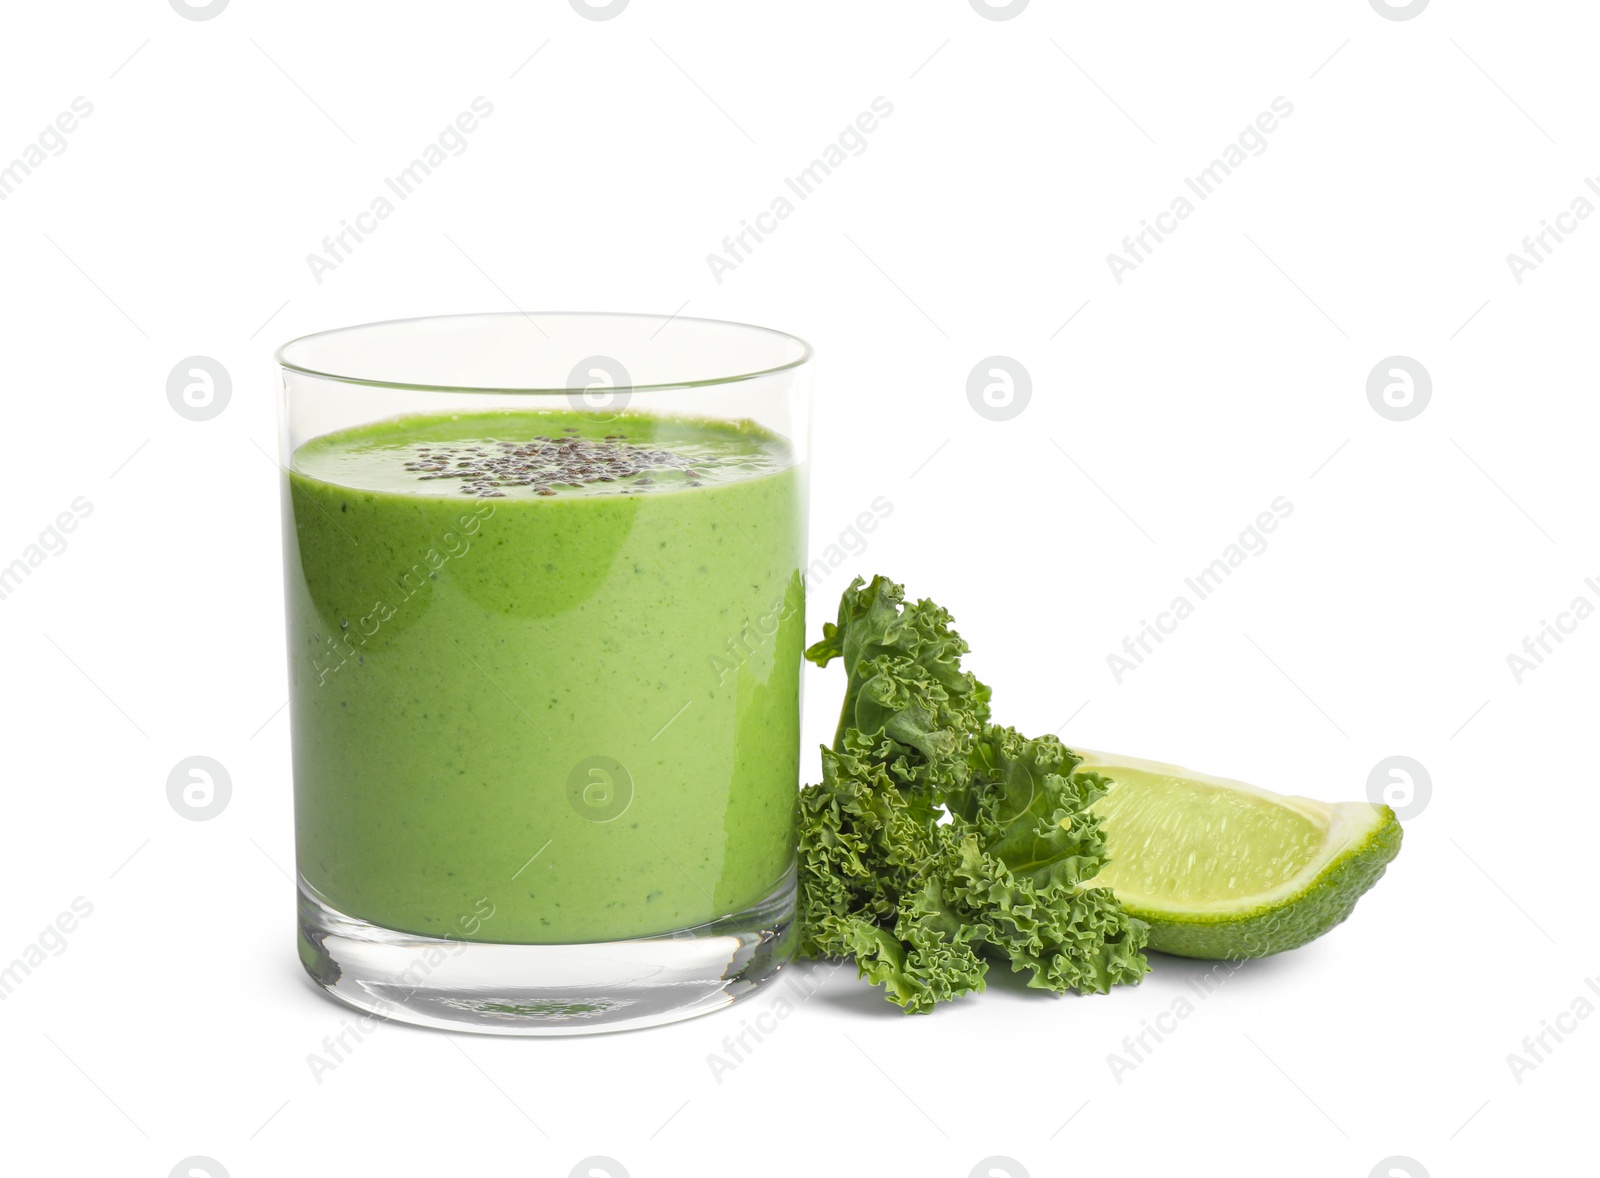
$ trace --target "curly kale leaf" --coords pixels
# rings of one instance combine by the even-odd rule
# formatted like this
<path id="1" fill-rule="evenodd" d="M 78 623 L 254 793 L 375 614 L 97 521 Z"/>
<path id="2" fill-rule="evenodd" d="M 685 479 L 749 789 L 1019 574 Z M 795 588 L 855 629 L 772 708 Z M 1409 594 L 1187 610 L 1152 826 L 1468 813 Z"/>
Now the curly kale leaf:
<path id="1" fill-rule="evenodd" d="M 1052 735 L 1028 739 L 1012 728 L 986 725 L 968 757 L 972 773 L 965 787 L 942 798 L 953 814 L 983 833 L 983 849 L 1001 859 L 1012 873 L 1041 887 L 1057 883 L 1074 887 L 1093 877 L 1106 862 L 1106 840 L 1098 819 L 1088 808 L 1106 792 L 1109 782 L 1095 772 L 1074 772 L 1082 760 Z"/>
<path id="2" fill-rule="evenodd" d="M 974 931 L 944 902 L 941 878 L 931 869 L 948 858 L 951 828 L 939 825 L 941 812 L 926 791 L 902 790 L 870 753 L 871 743 L 851 730 L 842 751 L 823 749 L 823 781 L 802 791 L 799 856 L 801 956 L 854 957 L 861 975 L 884 987 L 888 998 L 910 1011 L 925 1011 L 970 990 L 982 990 L 986 966 L 969 944 Z"/>
<path id="3" fill-rule="evenodd" d="M 987 965 L 971 944 L 971 932 L 944 902 L 938 879 L 926 876 L 920 889 L 903 897 L 892 924 L 884 926 L 856 916 L 837 918 L 834 923 L 841 951 L 833 955 L 854 957 L 860 976 L 884 988 L 886 998 L 910 1013 L 924 1013 L 963 994 L 984 989 Z"/>
<path id="4" fill-rule="evenodd" d="M 874 923 L 892 923 L 903 893 L 930 854 L 939 813 L 929 797 L 902 791 L 868 752 L 866 740 L 852 733 L 842 750 L 823 749 L 823 781 L 801 791 L 799 875 L 803 955 L 849 956 L 852 952 L 840 919 L 859 917 Z"/>
<path id="5" fill-rule="evenodd" d="M 1098 993 L 1144 975 L 1146 925 L 1126 915 L 1109 889 L 1083 888 L 1106 862 L 1105 838 L 1089 806 L 1106 791 L 1105 778 L 1077 770 L 1081 760 L 1052 736 L 1029 740 L 1014 730 L 988 724 L 990 690 L 959 666 L 968 647 L 952 629 L 950 614 L 927 600 L 906 607 L 901 587 L 880 577 L 865 587 L 858 579 L 845 593 L 838 620 L 806 655 L 821 666 L 842 657 L 849 679 L 836 745 L 823 751 L 823 781 L 802 791 L 800 860 L 802 956 L 854 956 L 859 972 L 910 1013 L 984 988 L 987 959 L 1005 960 L 1035 988 Z"/>
<path id="6" fill-rule="evenodd" d="M 857 578 L 842 596 L 837 622 L 824 625 L 824 638 L 806 651 L 806 658 L 825 668 L 835 657 L 843 660 L 848 679 L 834 749 L 843 749 L 848 733 L 855 731 L 873 743 L 872 754 L 903 787 L 940 789 L 959 785 L 965 777 L 967 756 L 973 737 L 988 719 L 990 689 L 961 668 L 960 660 L 969 648 L 952 627 L 949 613 L 927 599 L 905 606 L 902 586 L 877 576 L 868 586 Z"/>

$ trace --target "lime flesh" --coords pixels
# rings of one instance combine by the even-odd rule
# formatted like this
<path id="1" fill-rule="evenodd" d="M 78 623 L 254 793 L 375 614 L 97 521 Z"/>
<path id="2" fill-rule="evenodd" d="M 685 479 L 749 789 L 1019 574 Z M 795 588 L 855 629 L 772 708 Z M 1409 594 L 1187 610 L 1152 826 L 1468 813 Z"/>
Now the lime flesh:
<path id="1" fill-rule="evenodd" d="M 1110 754 L 1084 753 L 1084 767 L 1111 779 L 1109 792 L 1093 806 L 1106 834 L 1110 861 L 1096 876 L 1092 886 L 1109 886 L 1129 912 L 1151 924 L 1150 948 L 1181 956 L 1231 960 L 1268 955 L 1303 945 L 1342 922 L 1399 851 L 1402 830 L 1391 808 L 1362 802 L 1332 804 L 1284 795 L 1177 767 Z"/>

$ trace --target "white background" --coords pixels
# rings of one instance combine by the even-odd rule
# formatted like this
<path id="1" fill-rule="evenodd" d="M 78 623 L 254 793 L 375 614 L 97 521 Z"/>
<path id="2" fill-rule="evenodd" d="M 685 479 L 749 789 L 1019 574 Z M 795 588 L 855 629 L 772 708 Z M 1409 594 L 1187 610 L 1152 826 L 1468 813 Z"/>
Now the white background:
<path id="1" fill-rule="evenodd" d="M 1593 521 L 1595 219 L 1517 283 L 1505 259 L 1598 173 L 1590 6 L 1437 2 L 1412 20 L 1385 20 L 1366 2 L 1030 6 L 1010 20 L 983 20 L 966 1 L 770 5 L 636 1 L 613 20 L 582 19 L 564 0 L 449 5 L 238 1 L 202 22 L 150 1 L 9 6 L 0 92 L 0 162 L 19 152 L 80 95 L 94 110 L 0 205 L 7 415 L 0 565 L 18 556 L 80 495 L 93 511 L 0 607 L 8 764 L 0 960 L 21 954 L 77 896 L 94 910 L 0 1005 L 8 1171 L 165 1176 L 180 1158 L 204 1154 L 234 1175 L 565 1174 L 589 1155 L 631 1175 L 897 1173 L 962 1177 L 992 1154 L 997 1172 L 1362 1175 L 1397 1154 L 1438 1175 L 1544 1171 L 1590 1119 L 1600 1022 L 1589 1018 L 1518 1084 L 1506 1060 L 1600 975 L 1589 873 L 1597 811 L 1591 738 L 1600 621 L 1587 621 L 1518 684 L 1505 657 L 1600 575 Z M 290 791 L 271 349 L 302 332 L 395 316 L 514 307 L 694 313 L 784 327 L 818 348 L 813 553 L 881 494 L 895 512 L 811 603 L 815 633 L 851 574 L 883 571 L 952 608 L 1004 722 L 1331 800 L 1362 798 L 1375 763 L 1402 753 L 1430 770 L 1432 801 L 1406 825 L 1404 852 L 1346 925 L 1301 951 L 1247 965 L 1119 1084 L 1106 1062 L 1205 967 L 1159 956 L 1147 981 L 1105 997 L 1050 999 L 993 976 L 991 990 L 924 1018 L 903 1017 L 842 970 L 719 1084 L 706 1059 L 771 997 L 665 1030 L 562 1041 L 471 1039 L 386 1025 L 318 1084 L 306 1059 L 346 1018 L 303 979 L 294 951 Z M 1256 555 L 1120 685 L 1105 660 L 1279 495 L 1294 511 Z M 319 284 L 305 260 L 480 94 L 495 111 L 424 187 Z M 880 95 L 894 113 L 748 260 L 716 282 L 705 259 Z M 1105 260 L 1281 95 L 1294 113 L 1120 285 Z M 166 801 L 168 770 L 195 753 L 227 766 L 234 797 L 214 821 L 186 822 Z M 234 381 L 224 413 L 193 423 L 167 404 L 168 371 L 196 353 L 220 360 Z M 1387 421 L 1367 401 L 1368 371 L 1398 353 L 1427 367 L 1433 400 L 1410 422 Z M 1010 422 L 984 420 L 965 396 L 972 366 L 998 353 L 1027 367 L 1033 398 Z M 807 776 L 832 728 L 841 677 L 813 670 L 807 685 Z"/>

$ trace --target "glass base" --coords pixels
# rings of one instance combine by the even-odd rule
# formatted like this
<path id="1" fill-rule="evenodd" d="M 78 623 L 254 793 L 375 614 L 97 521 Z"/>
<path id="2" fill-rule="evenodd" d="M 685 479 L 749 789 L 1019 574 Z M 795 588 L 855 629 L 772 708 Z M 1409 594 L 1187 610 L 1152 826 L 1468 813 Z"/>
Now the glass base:
<path id="1" fill-rule="evenodd" d="M 299 900 L 299 954 L 311 978 L 335 998 L 358 1009 L 406 1023 L 450 1031 L 523 1036 L 575 1035 L 634 1029 L 677 1021 L 720 1009 L 749 994 L 779 971 L 794 953 L 795 877 L 793 871 L 776 891 L 748 909 L 696 927 L 654 937 L 603 943 L 529 945 L 444 939 L 394 931 L 334 910 L 301 880 Z"/>

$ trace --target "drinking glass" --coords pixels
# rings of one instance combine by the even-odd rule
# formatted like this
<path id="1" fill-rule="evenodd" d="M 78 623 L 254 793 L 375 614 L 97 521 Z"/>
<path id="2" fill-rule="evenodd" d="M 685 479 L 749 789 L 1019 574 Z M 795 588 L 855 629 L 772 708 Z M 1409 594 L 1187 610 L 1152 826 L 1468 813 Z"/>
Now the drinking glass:
<path id="1" fill-rule="evenodd" d="M 793 952 L 800 669 L 803 635 L 811 347 L 782 332 L 729 322 L 657 315 L 513 313 L 447 316 L 368 324 L 301 337 L 279 349 L 284 556 L 301 958 L 311 977 L 334 997 L 370 1013 L 444 1029 L 522 1035 L 576 1034 L 660 1024 L 720 1008 L 772 977 Z"/>

